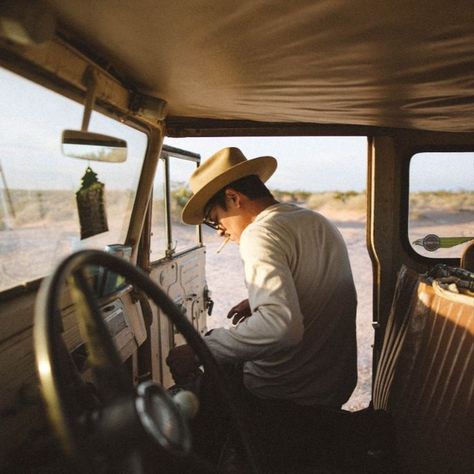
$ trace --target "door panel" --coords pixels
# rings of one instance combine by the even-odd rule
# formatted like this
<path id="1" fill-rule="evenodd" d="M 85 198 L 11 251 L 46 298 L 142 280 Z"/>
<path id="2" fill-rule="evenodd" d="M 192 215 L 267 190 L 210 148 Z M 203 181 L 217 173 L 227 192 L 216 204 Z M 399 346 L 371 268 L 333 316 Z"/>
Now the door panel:
<path id="1" fill-rule="evenodd" d="M 206 251 L 204 247 L 199 247 L 171 259 L 157 262 L 153 264 L 150 276 L 168 295 L 183 312 L 199 333 L 204 335 L 206 331 L 207 308 L 206 295 L 205 264 Z M 176 330 L 163 313 L 153 306 L 153 321 L 151 327 L 151 342 L 153 378 L 168 387 L 174 383 L 165 362 L 166 356 L 172 347 L 185 343 L 184 339 Z"/>

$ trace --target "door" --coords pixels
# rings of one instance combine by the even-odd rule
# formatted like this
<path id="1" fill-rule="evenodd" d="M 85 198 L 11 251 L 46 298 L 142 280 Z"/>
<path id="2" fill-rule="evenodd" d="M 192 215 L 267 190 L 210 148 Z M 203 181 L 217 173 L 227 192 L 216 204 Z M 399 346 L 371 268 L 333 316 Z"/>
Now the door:
<path id="1" fill-rule="evenodd" d="M 200 226 L 191 226 L 181 223 L 181 211 L 191 194 L 187 184 L 189 178 L 200 162 L 200 155 L 164 145 L 162 151 L 154 183 L 153 192 L 150 229 L 150 276 L 168 295 L 186 316 L 200 334 L 206 333 L 206 319 L 210 302 L 206 285 L 205 270 L 206 249 L 203 245 Z M 151 307 L 152 321 L 150 329 L 150 347 L 152 356 L 151 367 L 153 379 L 168 387 L 174 383 L 165 362 L 169 349 L 185 342 L 176 329 L 156 307 Z"/>

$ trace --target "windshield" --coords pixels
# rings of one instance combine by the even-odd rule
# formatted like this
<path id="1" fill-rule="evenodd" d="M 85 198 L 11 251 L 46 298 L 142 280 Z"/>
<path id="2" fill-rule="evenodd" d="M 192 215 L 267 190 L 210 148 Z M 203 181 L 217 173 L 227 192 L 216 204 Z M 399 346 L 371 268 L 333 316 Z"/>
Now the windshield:
<path id="1" fill-rule="evenodd" d="M 147 145 L 147 136 L 143 133 L 96 112 L 92 114 L 89 130 L 122 138 L 128 142 L 128 159 L 122 163 L 90 162 L 63 156 L 61 152 L 61 136 L 63 129 L 80 129 L 84 106 L 0 68 L 0 85 L 2 92 L 0 99 L 0 128 L 2 132 L 0 146 L 0 290 L 11 288 L 45 276 L 59 259 L 73 251 L 84 248 L 103 248 L 110 244 L 124 243 L 140 173 Z M 78 211 L 78 198 L 76 194 L 83 185 L 86 171 L 89 167 L 93 176 L 104 185 L 100 203 L 105 225 L 86 233 L 81 226 Z"/>

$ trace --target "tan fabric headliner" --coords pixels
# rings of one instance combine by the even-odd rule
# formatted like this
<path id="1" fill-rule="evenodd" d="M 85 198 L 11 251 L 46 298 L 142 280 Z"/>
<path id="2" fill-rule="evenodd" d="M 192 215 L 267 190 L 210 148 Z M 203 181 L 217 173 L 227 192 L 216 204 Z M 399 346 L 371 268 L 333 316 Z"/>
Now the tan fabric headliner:
<path id="1" fill-rule="evenodd" d="M 142 91 L 168 100 L 170 115 L 177 116 L 283 122 L 337 123 L 452 131 L 474 131 L 474 2 L 361 0 L 291 1 L 237 0 L 113 1 L 51 0 L 50 3 L 57 12 L 64 29 L 92 46 L 91 51 L 100 56 L 110 57 L 112 65 L 124 77 L 137 83 Z"/>

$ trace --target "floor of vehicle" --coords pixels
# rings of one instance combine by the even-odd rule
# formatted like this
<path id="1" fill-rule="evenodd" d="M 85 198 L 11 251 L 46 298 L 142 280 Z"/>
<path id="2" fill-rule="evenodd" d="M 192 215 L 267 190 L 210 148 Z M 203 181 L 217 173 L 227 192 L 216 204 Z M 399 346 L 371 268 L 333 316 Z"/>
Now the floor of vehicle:
<path id="1" fill-rule="evenodd" d="M 254 453 L 262 473 L 283 474 L 301 474 L 310 473 L 359 474 L 381 473 L 394 474 L 399 472 L 396 454 L 393 450 L 394 443 L 393 426 L 390 416 L 385 412 L 376 412 L 371 408 L 356 412 L 332 411 L 323 416 L 317 415 L 313 426 L 308 428 L 312 420 L 307 417 L 303 420 L 295 418 L 291 426 L 282 426 L 269 420 L 261 432 L 265 438 Z M 219 463 L 220 471 L 225 473 L 250 472 L 238 441 L 232 439 L 232 435 L 225 444 Z M 258 444 L 253 431 L 249 440 L 253 449 Z M 275 420 L 280 415 L 275 412 Z"/>

